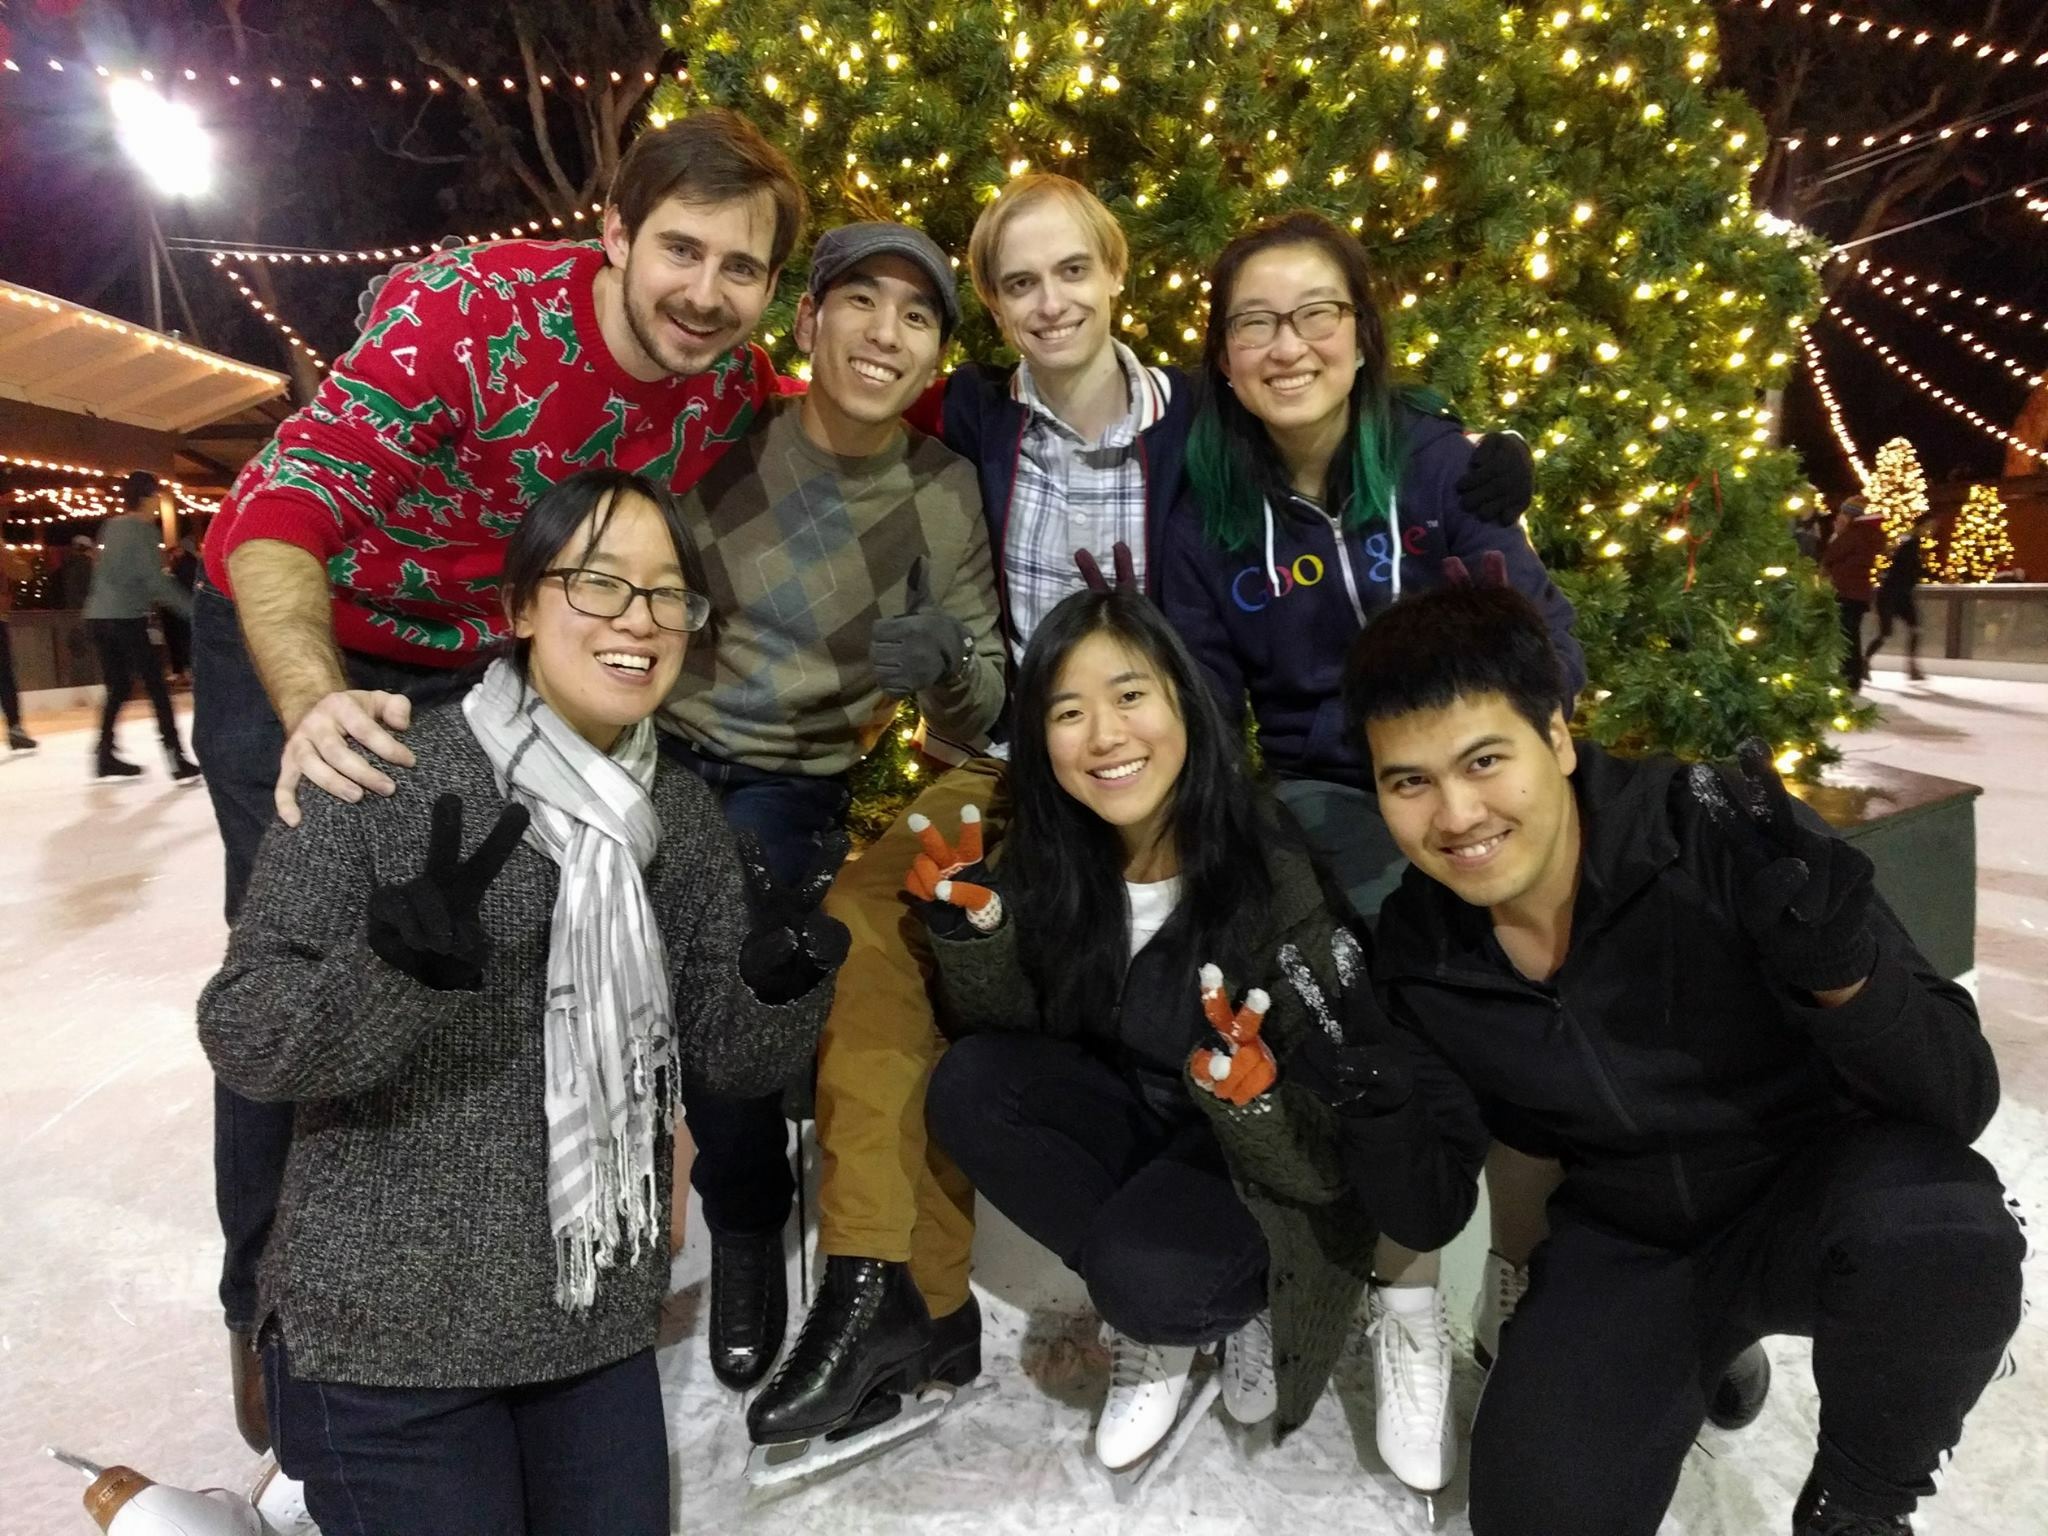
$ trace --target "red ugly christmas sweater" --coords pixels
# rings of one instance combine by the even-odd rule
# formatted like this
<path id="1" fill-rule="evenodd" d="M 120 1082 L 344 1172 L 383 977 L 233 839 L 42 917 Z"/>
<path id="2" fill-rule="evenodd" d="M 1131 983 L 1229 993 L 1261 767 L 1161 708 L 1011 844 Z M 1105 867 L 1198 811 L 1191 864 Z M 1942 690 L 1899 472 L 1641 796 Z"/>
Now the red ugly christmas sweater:
<path id="1" fill-rule="evenodd" d="M 207 537 L 207 579 L 231 597 L 226 557 L 247 539 L 275 539 L 303 547 L 326 561 L 332 587 L 335 636 L 344 649 L 415 663 L 454 667 L 507 633 L 498 597 L 504 544 L 526 509 L 550 484 L 591 466 L 633 470 L 687 492 L 780 386 L 767 355 L 752 344 L 728 354 L 706 373 L 642 383 L 621 370 L 602 339 L 595 312 L 594 283 L 607 258 L 595 242 L 512 240 L 436 253 L 390 279 L 367 329 L 305 407 L 291 416 L 237 478 Z"/>

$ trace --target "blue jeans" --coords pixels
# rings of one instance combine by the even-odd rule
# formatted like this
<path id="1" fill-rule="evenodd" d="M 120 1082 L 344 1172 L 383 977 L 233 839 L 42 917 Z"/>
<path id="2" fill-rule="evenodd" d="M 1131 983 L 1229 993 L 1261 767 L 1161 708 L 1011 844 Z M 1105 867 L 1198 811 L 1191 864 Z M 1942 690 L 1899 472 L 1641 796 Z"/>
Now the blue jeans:
<path id="1" fill-rule="evenodd" d="M 265 1379 L 277 1456 L 284 1473 L 302 1481 L 308 1510 L 325 1536 L 664 1536 L 670 1531 L 670 1490 L 665 1421 L 654 1351 L 648 1348 L 619 1363 L 567 1379 L 500 1389 L 418 1389 L 308 1381 L 292 1375 L 282 1341 L 266 1329 Z"/>
<path id="2" fill-rule="evenodd" d="M 684 1089 L 685 1119 L 696 1149 L 691 1178 L 710 1231 L 730 1235 L 752 1235 L 779 1229 L 789 1217 L 795 1186 L 787 1154 L 787 1131 L 779 1094 L 739 1100 Z M 842 827 L 851 796 L 842 776 L 805 776 L 774 773 L 712 757 L 665 730 L 659 737 L 663 755 L 698 774 L 717 797 L 733 833 L 750 833 L 758 840 L 771 873 L 779 881 L 793 881 L 807 869 L 814 855 L 813 838 Z"/>
<path id="3" fill-rule="evenodd" d="M 225 596 L 202 582 L 195 588 L 192 639 L 194 703 L 192 746 L 202 765 L 226 856 L 226 918 L 233 924 L 248 886 L 260 843 L 275 814 L 273 794 L 280 767 L 284 733 L 244 645 L 235 608 Z M 292 1132 L 292 1105 L 250 1101 L 215 1083 L 214 1153 L 216 1206 L 225 1246 L 220 1296 L 229 1327 L 246 1330 L 253 1325 L 257 1304 L 257 1270 L 273 1219 Z M 350 687 L 399 691 L 444 674 L 351 653 L 343 653 Z"/>

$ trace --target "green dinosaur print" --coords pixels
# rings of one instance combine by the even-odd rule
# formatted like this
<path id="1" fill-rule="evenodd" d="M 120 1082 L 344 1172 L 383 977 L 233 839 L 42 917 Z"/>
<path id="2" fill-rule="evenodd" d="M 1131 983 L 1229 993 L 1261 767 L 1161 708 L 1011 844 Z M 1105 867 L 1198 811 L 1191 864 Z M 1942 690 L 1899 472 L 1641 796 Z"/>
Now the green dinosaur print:
<path id="1" fill-rule="evenodd" d="M 464 649 L 465 634 L 460 625 L 444 620 L 372 611 L 366 621 L 374 627 L 386 630 L 408 643 L 436 650 L 456 652 Z"/>
<path id="2" fill-rule="evenodd" d="M 379 526 L 381 532 L 394 543 L 407 547 L 424 551 L 429 551 L 447 547 L 452 541 L 424 531 L 380 521 Z"/>
<path id="3" fill-rule="evenodd" d="M 394 396 L 363 381 L 345 374 L 330 374 L 330 382 L 339 390 L 347 402 L 343 415 L 360 414 L 381 434 L 420 429 L 447 411 L 447 406 L 437 397 L 430 397 L 417 406 L 406 406 Z"/>
<path id="4" fill-rule="evenodd" d="M 723 355 L 709 370 L 713 383 L 712 391 L 714 398 L 724 399 L 726 383 L 737 373 L 742 376 L 742 381 L 751 376 L 751 355 L 744 345 Z"/>
<path id="5" fill-rule="evenodd" d="M 688 425 L 703 415 L 707 408 L 703 399 L 691 399 L 677 412 L 672 425 L 672 438 L 670 447 L 666 452 L 650 462 L 639 471 L 656 484 L 666 486 L 672 483 L 682 453 Z"/>
<path id="6" fill-rule="evenodd" d="M 540 461 L 546 450 L 544 444 L 532 447 L 515 449 L 510 456 L 516 475 L 517 492 L 522 500 L 529 505 L 553 486 L 553 482 L 540 467 Z"/>
<path id="7" fill-rule="evenodd" d="M 448 490 L 455 493 L 476 493 L 479 489 L 473 480 L 459 465 L 453 439 L 444 439 L 418 461 L 423 467 L 437 471 Z"/>
<path id="8" fill-rule="evenodd" d="M 582 347 L 576 329 L 572 307 L 569 298 L 565 295 L 553 301 L 542 300 L 537 306 L 538 323 L 543 336 L 557 343 L 562 349 L 562 365 L 573 365 L 581 355 Z M 564 263 L 564 271 L 574 263 Z"/>
<path id="9" fill-rule="evenodd" d="M 278 465 L 269 478 L 270 485 L 276 488 L 300 490 L 311 494 L 323 503 L 332 515 L 338 528 L 347 528 L 347 519 L 342 509 L 325 483 L 299 470 L 287 461 Z"/>
<path id="10" fill-rule="evenodd" d="M 516 532 L 520 524 L 520 520 L 489 511 L 483 511 L 478 514 L 478 522 L 486 529 L 502 537 L 509 537 Z"/>
<path id="11" fill-rule="evenodd" d="M 504 333 L 486 338 L 487 359 L 489 366 L 488 388 L 494 392 L 502 392 L 504 387 L 504 370 L 509 365 L 523 367 L 525 362 L 518 343 L 531 337 L 516 315 Z"/>
<path id="12" fill-rule="evenodd" d="M 345 588 L 352 587 L 359 573 L 360 567 L 359 556 L 353 548 L 346 548 L 329 558 L 326 566 L 330 585 Z"/>
<path id="13" fill-rule="evenodd" d="M 294 462 L 324 469 L 353 485 L 359 492 L 368 493 L 373 489 L 374 471 L 371 466 L 360 462 L 343 459 L 316 449 L 301 445 L 285 450 L 285 457 Z"/>
<path id="14" fill-rule="evenodd" d="M 404 559 L 400 565 L 400 582 L 391 594 L 394 599 L 420 601 L 437 601 L 440 597 L 434 587 L 433 575 L 426 568 L 412 559 Z"/>
<path id="15" fill-rule="evenodd" d="M 756 409 L 751 401 L 745 401 L 724 430 L 707 434 L 704 440 L 705 445 L 729 443 L 738 441 L 744 436 L 757 414 Z"/>
<path id="16" fill-rule="evenodd" d="M 562 455 L 564 464 L 612 464 L 617 444 L 624 431 L 626 418 L 631 408 L 628 402 L 615 394 L 609 394 L 605 406 L 607 423 L 599 427 L 577 448 Z"/>
<path id="17" fill-rule="evenodd" d="M 481 441 L 499 441 L 524 437 L 531 429 L 543 405 L 559 386 L 559 380 L 549 384 L 539 397 L 529 395 L 515 383 L 512 387 L 516 402 L 495 418 L 491 417 L 477 376 L 472 339 L 464 336 L 455 345 L 454 354 L 463 367 L 468 381 L 471 398 L 470 434 Z"/>
<path id="18" fill-rule="evenodd" d="M 575 270 L 576 262 L 574 256 L 566 259 L 556 266 L 541 274 L 536 281 L 540 282 L 560 281 L 570 277 Z"/>
<path id="19" fill-rule="evenodd" d="M 394 510 L 398 515 L 425 513 L 436 525 L 447 525 L 459 510 L 459 502 L 455 497 L 436 494 L 422 486 L 415 485 L 400 496 Z"/>
<path id="20" fill-rule="evenodd" d="M 466 316 L 473 296 L 482 291 L 481 276 L 467 258 L 474 247 L 439 254 L 420 263 L 415 269 L 416 280 L 429 291 L 442 292 L 453 289 L 457 290 L 458 312 Z"/>
<path id="21" fill-rule="evenodd" d="M 357 348 L 378 346 L 392 330 L 402 323 L 417 326 L 419 322 L 416 306 L 416 295 L 408 295 L 404 301 L 393 306 L 374 324 L 363 332 L 357 344 Z"/>
<path id="22" fill-rule="evenodd" d="M 482 595 L 496 592 L 502 585 L 502 577 L 498 575 L 489 575 L 468 580 L 464 584 L 464 589 L 467 593 Z"/>

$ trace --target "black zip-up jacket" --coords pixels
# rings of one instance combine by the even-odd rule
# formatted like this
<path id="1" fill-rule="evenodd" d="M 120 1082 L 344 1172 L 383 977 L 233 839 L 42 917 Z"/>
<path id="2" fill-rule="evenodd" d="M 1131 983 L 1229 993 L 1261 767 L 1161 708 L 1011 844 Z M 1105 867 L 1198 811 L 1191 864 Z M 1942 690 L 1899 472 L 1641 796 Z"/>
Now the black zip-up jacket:
<path id="1" fill-rule="evenodd" d="M 1879 956 L 1862 992 L 1845 1005 L 1828 1009 L 1768 978 L 1737 917 L 1746 871 L 1685 782 L 1686 766 L 1667 758 L 1627 762 L 1581 742 L 1574 776 L 1584 847 L 1568 958 L 1547 984 L 1522 979 L 1496 942 L 1488 915 L 1413 868 L 1379 915 L 1375 971 L 1396 1028 L 1386 1046 L 1413 1086 L 1395 1106 L 1345 1117 L 1352 1181 L 1389 1236 L 1418 1251 L 1438 1248 L 1469 1220 L 1488 1137 L 1565 1164 L 1560 1209 L 1645 1241 L 1688 1249 L 1741 1212 L 1797 1153 L 1846 1124 L 1872 1116 L 1906 1120 L 1973 1141 L 1997 1107 L 1996 1067 L 1968 993 L 1934 973 L 1881 898 L 1875 908 Z"/>

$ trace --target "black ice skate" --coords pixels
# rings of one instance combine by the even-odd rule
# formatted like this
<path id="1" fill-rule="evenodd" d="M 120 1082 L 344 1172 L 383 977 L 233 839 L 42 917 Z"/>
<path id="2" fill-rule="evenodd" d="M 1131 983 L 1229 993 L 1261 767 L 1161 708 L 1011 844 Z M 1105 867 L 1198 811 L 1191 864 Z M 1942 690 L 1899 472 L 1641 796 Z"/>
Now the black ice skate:
<path id="1" fill-rule="evenodd" d="M 1770 1361 L 1761 1343 L 1755 1343 L 1739 1355 L 1720 1379 L 1710 1399 L 1707 1418 L 1717 1427 L 1724 1430 L 1746 1429 L 1760 1415 L 1765 1404 L 1772 1378 Z"/>
<path id="2" fill-rule="evenodd" d="M 766 1377 L 781 1346 L 787 1319 L 787 1291 L 781 1227 L 756 1235 L 713 1234 L 710 1297 L 709 1353 L 715 1377 L 725 1386 L 739 1392 L 755 1386 Z"/>
<path id="3" fill-rule="evenodd" d="M 1808 1478 L 1795 1504 L 1793 1519 L 1793 1536 L 1913 1536 L 1913 1527 L 1909 1517 L 1902 1515 L 1884 1516 L 1858 1511 L 1846 1505 L 1821 1483 L 1817 1468 Z"/>
<path id="4" fill-rule="evenodd" d="M 827 1256 L 816 1297 L 786 1361 L 747 1412 L 748 1431 L 755 1447 L 748 1461 L 748 1482 L 758 1487 L 794 1480 L 871 1455 L 930 1426 L 953 1405 L 959 1390 L 980 1372 L 980 1316 L 974 1299 L 935 1326 L 904 1264 L 856 1257 Z"/>

